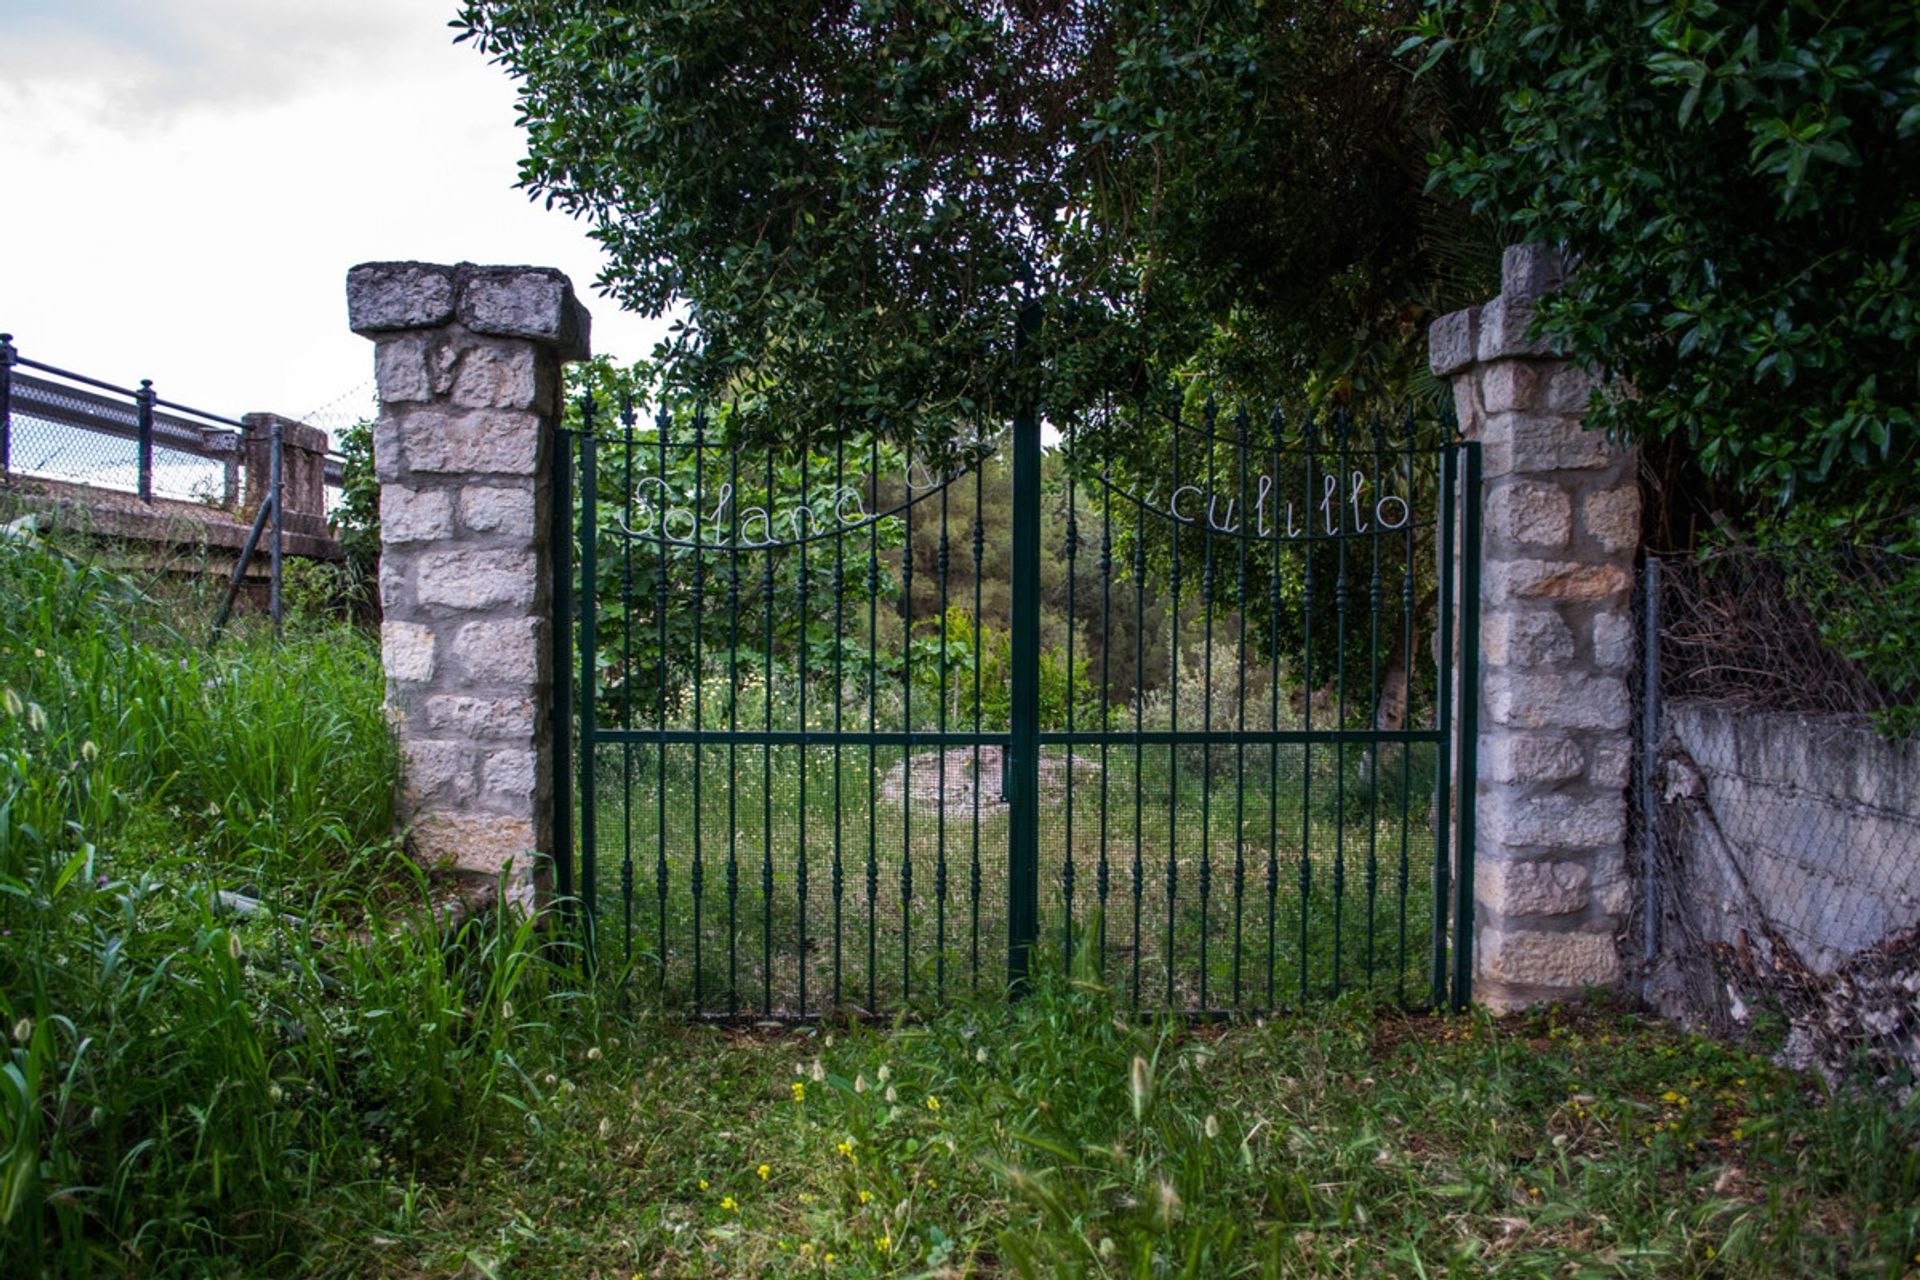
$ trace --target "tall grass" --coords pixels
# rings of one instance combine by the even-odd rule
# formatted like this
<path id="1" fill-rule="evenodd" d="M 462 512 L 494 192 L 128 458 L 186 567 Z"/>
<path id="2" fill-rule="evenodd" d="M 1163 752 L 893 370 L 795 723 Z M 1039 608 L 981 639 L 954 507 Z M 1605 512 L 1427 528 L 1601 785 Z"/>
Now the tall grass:
<path id="1" fill-rule="evenodd" d="M 246 1272 L 283 1264 L 309 1248 L 318 1206 L 404 1161 L 473 1150 L 489 1101 L 519 1089 L 550 1028 L 536 1017 L 559 971 L 537 963 L 532 920 L 489 915 L 452 928 L 435 916 L 428 882 L 390 840 L 394 749 L 382 717 L 378 656 L 369 637 L 319 619 L 303 620 L 283 643 L 246 626 L 208 653 L 202 612 L 157 577 L 141 582 L 97 560 L 89 544 L 57 545 L 16 524 L 0 542 L 0 1036 L 0 1274 L 203 1274 L 213 1262 Z"/>

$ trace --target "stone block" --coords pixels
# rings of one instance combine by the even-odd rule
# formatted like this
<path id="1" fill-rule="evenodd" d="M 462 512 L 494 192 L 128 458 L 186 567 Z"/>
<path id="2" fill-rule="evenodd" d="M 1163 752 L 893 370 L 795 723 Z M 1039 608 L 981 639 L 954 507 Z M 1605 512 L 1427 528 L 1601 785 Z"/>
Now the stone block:
<path id="1" fill-rule="evenodd" d="M 471 269 L 460 295 L 457 312 L 461 322 L 476 333 L 528 339 L 551 345 L 562 359 L 585 359 L 590 318 L 574 296 L 568 278 L 557 270 L 526 267 L 486 267 Z"/>
<path id="2" fill-rule="evenodd" d="M 1447 377 L 1464 369 L 1474 361 L 1478 313 L 1478 308 L 1468 308 L 1445 315 L 1434 321 L 1429 330 L 1430 367 L 1435 377 Z"/>
<path id="3" fill-rule="evenodd" d="M 372 434 L 373 460 L 376 480 L 382 484 L 399 482 L 407 476 L 407 466 L 399 416 L 400 411 L 383 409 L 374 422 Z"/>
<path id="4" fill-rule="evenodd" d="M 1477 900 L 1490 911 L 1505 917 L 1565 916 L 1585 911 L 1590 901 L 1590 875 L 1587 867 L 1574 860 L 1502 860 L 1483 858 L 1475 866 L 1475 891 Z"/>
<path id="5" fill-rule="evenodd" d="M 459 512 L 462 525 L 469 531 L 491 533 L 533 542 L 537 534 L 535 496 L 530 482 L 517 485 L 471 485 L 460 491 Z"/>
<path id="6" fill-rule="evenodd" d="M 371 262 L 352 267 L 347 276 L 348 325 L 355 333 L 370 334 L 396 330 L 427 328 L 443 324 L 454 315 L 455 277 L 452 267 L 417 262 Z"/>
<path id="7" fill-rule="evenodd" d="M 1629 667 L 1636 657 L 1637 649 L 1631 618 L 1624 610 L 1609 609 L 1596 612 L 1591 622 L 1591 641 L 1592 661 L 1597 668 L 1608 671 L 1622 671 Z"/>
<path id="8" fill-rule="evenodd" d="M 1517 298 L 1538 299 L 1563 287 L 1569 275 L 1566 257 L 1558 247 L 1535 243 L 1508 246 L 1503 250 L 1501 268 L 1501 289 L 1503 295 Z"/>
<path id="9" fill-rule="evenodd" d="M 1574 365 L 1557 362 L 1546 366 L 1551 370 L 1535 406 L 1551 414 L 1582 417 L 1590 402 L 1598 380 L 1593 374 Z"/>
<path id="10" fill-rule="evenodd" d="M 427 698 L 423 708 L 425 724 L 435 734 L 453 734 L 476 739 L 508 740 L 530 738 L 536 730 L 535 708 L 532 697 L 507 695 L 491 697 L 462 694 L 442 694 Z"/>
<path id="11" fill-rule="evenodd" d="M 1482 404 L 1488 413 L 1532 410 L 1544 397 L 1544 390 L 1558 366 L 1556 362 L 1533 360 L 1502 360 L 1483 366 L 1478 375 Z"/>
<path id="12" fill-rule="evenodd" d="M 1485 515 L 1488 529 L 1495 540 L 1526 547 L 1564 548 L 1571 539 L 1572 511 L 1571 498 L 1563 487 L 1554 483 L 1521 480 L 1499 485 L 1485 496 Z"/>
<path id="13" fill-rule="evenodd" d="M 1476 337 L 1476 358 L 1483 363 L 1505 359 L 1535 357 L 1551 357 L 1556 353 L 1548 339 L 1528 337 L 1528 332 L 1533 320 L 1532 300 L 1528 297 L 1503 294 L 1480 308 Z"/>
<path id="14" fill-rule="evenodd" d="M 452 658 L 464 680 L 471 683 L 534 688 L 544 676 L 543 661 L 547 639 L 547 625 L 544 619 L 530 617 L 503 621 L 470 622 L 461 626 L 454 637 Z"/>
<path id="15" fill-rule="evenodd" d="M 454 348 L 440 335 L 415 332 L 403 332 L 384 337 L 377 342 L 375 350 L 376 386 L 381 403 L 424 403 L 446 394 L 450 387 Z"/>
<path id="16" fill-rule="evenodd" d="M 1591 849 L 1618 846 L 1625 836 L 1627 815 L 1624 798 L 1618 795 L 1580 798 L 1561 792 L 1528 795 L 1490 787 L 1480 798 L 1479 810 L 1481 829 L 1492 842 L 1516 848 L 1565 849 Z"/>
<path id="17" fill-rule="evenodd" d="M 531 872 L 534 855 L 539 851 L 534 822 L 530 817 L 495 814 L 468 809 L 435 809 L 416 814 L 410 826 L 409 841 L 414 857 L 424 865 L 449 865 L 480 874 L 497 875 L 510 863 Z"/>
<path id="18" fill-rule="evenodd" d="M 464 742 L 431 739 L 403 738 L 400 745 L 404 766 L 403 794 L 409 807 L 440 801 L 469 801 L 474 795 L 473 754 Z"/>
<path id="19" fill-rule="evenodd" d="M 460 355 L 449 394 L 453 404 L 470 408 L 534 409 L 542 403 L 540 362 L 534 346 L 527 343 L 477 343 Z"/>
<path id="20" fill-rule="evenodd" d="M 1626 685 L 1619 677 L 1594 675 L 1578 672 L 1554 673 L 1529 673 L 1498 670 L 1487 672 L 1483 697 L 1489 720 L 1493 725 L 1522 729 L 1575 729 L 1624 732 L 1630 727 L 1631 711 Z"/>
<path id="21" fill-rule="evenodd" d="M 377 588 L 383 617 L 398 618 L 412 605 L 410 586 L 413 558 L 411 554 L 395 550 L 387 552 L 381 556 L 378 566 Z"/>
<path id="22" fill-rule="evenodd" d="M 1623 565 L 1576 560 L 1490 559 L 1484 567 L 1482 585 L 1486 605 L 1497 605 L 1515 601 L 1532 601 L 1559 604 L 1625 603 L 1633 585 L 1632 574 Z"/>
<path id="23" fill-rule="evenodd" d="M 1482 623 L 1482 654 L 1488 665 L 1534 668 L 1556 666 L 1572 660 L 1575 652 L 1575 642 L 1571 631 L 1556 611 L 1550 608 L 1508 608 L 1485 614 Z"/>
<path id="24" fill-rule="evenodd" d="M 388 680 L 423 683 L 431 679 L 435 668 L 435 635 L 430 627 L 389 618 L 382 622 L 382 664 Z"/>
<path id="25" fill-rule="evenodd" d="M 401 426 L 407 465 L 412 471 L 427 474 L 464 475 L 482 474 L 534 476 L 540 459 L 541 421 L 536 413 L 520 410 L 477 410 L 455 411 L 423 407 L 410 412 Z"/>
<path id="26" fill-rule="evenodd" d="M 1584 988 L 1610 986 L 1618 982 L 1622 966 L 1611 933 L 1545 931 L 1503 927 L 1480 929 L 1476 947 L 1477 967 L 1481 975 L 1504 986 L 1571 993 Z"/>
<path id="27" fill-rule="evenodd" d="M 488 550 L 457 547 L 421 555 L 415 577 L 415 597 L 418 604 L 464 610 L 503 608 L 523 612 L 531 607 L 536 597 L 538 558 L 532 550 Z"/>
<path id="28" fill-rule="evenodd" d="M 1587 767 L 1586 756 L 1579 744 L 1564 735 L 1500 732 L 1483 735 L 1480 757 L 1484 777 L 1489 781 L 1524 784 L 1559 782 L 1579 777 Z"/>
<path id="29" fill-rule="evenodd" d="M 1598 788 L 1624 789 L 1629 781 L 1633 758 L 1632 750 L 1625 740 L 1618 738 L 1609 738 L 1593 746 L 1587 779 Z"/>
<path id="30" fill-rule="evenodd" d="M 402 544 L 443 540 L 452 534 L 453 495 L 449 491 L 433 489 L 412 489 L 396 482 L 381 486 L 380 499 L 381 536 L 384 543 Z"/>
<path id="31" fill-rule="evenodd" d="M 1603 469 L 1618 460 L 1622 451 L 1601 432 L 1584 429 L 1576 416 L 1530 412 L 1509 412 L 1485 414 L 1476 430 L 1470 421 L 1463 419 L 1468 435 L 1485 442 L 1484 469 L 1488 477 L 1510 474 Z"/>
<path id="32" fill-rule="evenodd" d="M 488 752 L 482 764 L 482 784 L 486 793 L 493 798 L 531 805 L 536 795 L 537 767 L 536 753 L 532 750 L 507 749 Z"/>
<path id="33" fill-rule="evenodd" d="M 1603 551 L 1610 553 L 1629 553 L 1637 548 L 1640 540 L 1640 496 L 1636 486 L 1627 484 L 1601 489 L 1587 495 L 1582 505 L 1582 525 L 1584 530 Z"/>

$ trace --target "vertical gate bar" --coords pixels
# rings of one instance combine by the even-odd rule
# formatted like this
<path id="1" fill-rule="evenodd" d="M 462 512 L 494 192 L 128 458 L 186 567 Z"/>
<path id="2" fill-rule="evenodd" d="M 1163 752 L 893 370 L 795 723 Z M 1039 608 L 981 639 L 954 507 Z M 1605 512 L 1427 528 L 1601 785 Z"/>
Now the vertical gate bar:
<path id="1" fill-rule="evenodd" d="M 727 1013 L 731 1016 L 738 1012 L 738 903 L 739 885 L 738 862 L 738 750 L 740 674 L 739 651 L 740 550 L 739 493 L 739 424 L 730 417 L 729 430 L 734 438 L 730 441 L 728 471 L 728 607 L 729 669 L 727 771 L 728 848 L 726 877 L 728 906 L 727 911 L 728 978 Z"/>
<path id="2" fill-rule="evenodd" d="M 1402 567 L 1402 661 L 1403 667 L 1402 728 L 1410 726 L 1413 711 L 1414 633 L 1414 562 L 1415 548 L 1413 519 L 1415 424 L 1410 410 L 1404 422 L 1405 441 Z M 1409 896 L 1411 743 L 1402 742 L 1400 752 L 1400 842 L 1398 874 L 1398 975 L 1396 989 L 1396 1002 L 1406 1005 L 1407 941 L 1407 912 Z"/>
<path id="3" fill-rule="evenodd" d="M 798 727 L 804 734 L 809 728 L 807 693 L 810 682 L 810 657 L 808 632 L 810 623 L 807 544 L 812 531 L 812 520 L 806 520 L 807 528 L 802 531 L 802 520 L 810 514 L 809 462 L 813 446 L 809 435 L 800 444 L 799 502 L 794 509 L 792 529 L 799 561 L 798 596 L 798 680 L 797 703 Z M 796 948 L 799 1012 L 804 1016 L 807 1010 L 808 869 L 808 749 L 804 736 L 796 748 L 799 757 L 797 799 L 798 803 L 795 879 L 795 897 L 798 916 Z"/>
<path id="4" fill-rule="evenodd" d="M 633 867 L 632 809 L 634 744 L 624 741 L 620 745 L 622 765 L 621 810 L 623 943 L 627 967 L 631 970 L 633 934 L 632 905 Z M 621 615 L 622 658 L 620 721 L 623 730 L 632 729 L 633 645 L 633 540 L 631 536 L 622 538 Z M 622 463 L 624 471 L 624 491 L 622 499 L 626 528 L 634 528 L 635 482 L 634 414 L 630 395 L 623 395 L 620 411 L 622 427 Z"/>
<path id="5" fill-rule="evenodd" d="M 982 602 L 983 563 L 985 546 L 984 505 L 984 472 L 986 458 L 980 455 L 980 423 L 975 420 L 974 494 L 974 519 L 971 533 L 974 571 L 972 668 L 973 690 L 972 726 L 974 739 L 973 754 L 970 875 L 971 913 L 970 935 L 972 987 L 977 992 L 979 984 L 979 943 L 982 872 L 980 853 L 981 732 L 982 664 L 984 641 Z"/>
<path id="6" fill-rule="evenodd" d="M 1346 741 L 1340 737 L 1335 744 L 1335 795 L 1333 891 L 1333 993 L 1336 999 L 1342 990 L 1343 972 L 1345 860 L 1346 846 Z M 1347 663 L 1349 591 L 1348 550 L 1350 525 L 1343 510 L 1331 531 L 1336 538 L 1336 621 L 1335 644 L 1336 702 L 1334 729 L 1345 731 L 1348 716 Z M 1351 482 L 1349 446 L 1353 420 L 1343 408 L 1336 419 L 1337 467 L 1331 494 L 1336 500 Z M 1333 510 L 1340 511 L 1346 503 L 1337 500 Z"/>
<path id="7" fill-rule="evenodd" d="M 1215 543 L 1216 467 L 1215 435 L 1217 424 L 1217 409 L 1210 395 L 1204 414 L 1206 450 L 1205 523 L 1200 530 L 1203 543 L 1203 571 L 1201 593 L 1203 648 L 1201 811 L 1200 825 L 1201 847 L 1198 875 L 1199 927 L 1198 969 L 1198 1008 L 1204 1012 L 1208 1007 L 1211 875 L 1213 664 L 1213 620 L 1216 579 Z"/>
<path id="8" fill-rule="evenodd" d="M 940 736 L 937 758 L 935 901 L 936 905 L 936 1001 L 944 1004 L 946 968 L 945 934 L 948 876 L 946 851 L 947 831 L 946 817 L 947 803 L 948 651 L 949 566 L 950 548 L 949 525 L 950 505 L 948 466 L 943 464 L 940 479 L 939 535 L 936 564 L 939 600 L 939 651 L 938 678 L 939 688 L 937 726 Z"/>
<path id="9" fill-rule="evenodd" d="M 142 379 L 134 397 L 136 410 L 136 483 L 137 495 L 143 502 L 152 503 L 154 403 L 156 397 L 151 379 Z"/>
<path id="10" fill-rule="evenodd" d="M 1460 775 L 1459 826 L 1456 850 L 1458 869 L 1455 879 L 1455 928 L 1451 1006 L 1456 1013 L 1466 1008 L 1470 1000 L 1474 919 L 1474 864 L 1477 818 L 1477 753 L 1480 693 L 1478 679 L 1480 612 L 1481 518 L 1482 456 L 1479 441 L 1466 442 L 1461 502 L 1463 522 L 1461 606 L 1463 618 L 1460 641 Z"/>
<path id="11" fill-rule="evenodd" d="M 1280 746 L 1277 741 L 1269 744 L 1268 827 L 1266 882 L 1268 924 L 1267 939 L 1265 1007 L 1271 1011 L 1276 1005 L 1277 926 L 1279 779 Z M 1278 733 L 1282 675 L 1280 659 L 1279 621 L 1281 606 L 1281 552 L 1283 527 L 1277 515 L 1273 523 L 1271 557 L 1268 567 L 1269 659 L 1271 665 L 1269 730 Z M 1269 419 L 1270 452 L 1267 491 L 1277 494 L 1284 437 L 1284 419 L 1277 409 Z"/>
<path id="12" fill-rule="evenodd" d="M 766 533 L 769 546 L 763 548 L 762 590 L 763 628 L 762 681 L 763 693 L 762 728 L 770 732 L 774 727 L 772 694 L 773 672 L 775 593 L 775 558 L 772 514 L 775 508 L 775 463 L 773 446 L 767 446 L 766 453 L 764 510 L 768 513 Z M 772 745 L 770 740 L 762 745 L 762 833 L 761 894 L 762 938 L 762 1016 L 770 1016 L 772 1012 L 772 919 L 774 908 L 774 871 L 772 859 Z"/>
<path id="13" fill-rule="evenodd" d="M 656 852 L 657 958 L 660 990 L 665 991 L 667 979 L 667 909 L 669 878 L 668 847 L 667 748 L 663 740 L 656 748 L 656 796 L 657 842 Z M 668 635 L 670 546 L 666 528 L 666 509 L 663 501 L 657 524 L 659 536 L 659 559 L 656 580 L 656 617 L 659 642 L 657 728 L 664 732 L 668 726 L 668 697 L 669 639 Z M 669 472 L 668 441 L 673 419 L 664 404 L 655 415 L 658 450 L 658 474 L 665 485 Z"/>
<path id="14" fill-rule="evenodd" d="M 1099 855 L 1096 880 L 1098 910 L 1096 971 L 1101 982 L 1106 979 L 1108 916 L 1110 889 L 1109 825 L 1111 697 L 1111 620 L 1113 557 L 1111 468 L 1114 426 L 1110 399 L 1103 398 L 1102 431 L 1102 536 L 1100 560 L 1101 586 L 1101 665 L 1100 730 Z"/>
<path id="15" fill-rule="evenodd" d="M 1040 433 L 1037 406 L 1027 405 L 1016 411 L 1012 429 L 1011 703 L 1008 781 L 1010 793 L 1008 983 L 1015 995 L 1028 988 L 1031 956 L 1038 938 L 1038 681 L 1040 610 L 1040 506 L 1041 472 Z M 1037 308 L 1029 307 L 1018 318 L 1019 345 L 1025 349 L 1040 322 Z"/>
<path id="16" fill-rule="evenodd" d="M 1073 953 L 1073 905 L 1074 881 L 1073 812 L 1074 797 L 1073 782 L 1074 747 L 1071 736 L 1076 727 L 1074 670 L 1076 618 L 1076 591 L 1078 531 L 1074 474 L 1074 420 L 1070 419 L 1066 431 L 1067 474 L 1065 480 L 1066 523 L 1064 532 L 1067 575 L 1066 646 L 1066 726 L 1069 736 L 1065 751 L 1064 805 L 1064 860 L 1062 866 L 1062 908 L 1063 974 L 1071 978 Z"/>
<path id="17" fill-rule="evenodd" d="M 867 674 L 868 731 L 870 738 L 867 748 L 868 767 L 866 892 L 868 913 L 867 945 L 867 1004 L 869 1013 L 877 1011 L 877 893 L 879 872 L 877 850 L 877 749 L 870 736 L 877 731 L 877 611 L 881 580 L 878 553 L 880 494 L 879 467 L 879 438 L 876 432 L 870 438 L 869 484 L 874 518 L 869 522 Z"/>
<path id="18" fill-rule="evenodd" d="M 1236 694 L 1236 726 L 1243 738 L 1246 730 L 1248 535 L 1247 468 L 1248 417 L 1244 404 L 1236 412 L 1236 459 L 1238 520 L 1229 519 L 1236 540 L 1237 568 L 1235 595 L 1238 616 Z M 1235 784 L 1233 884 L 1232 1005 L 1237 1008 L 1242 1004 L 1242 969 L 1245 872 L 1245 816 L 1246 748 L 1243 740 L 1235 746 Z"/>
<path id="19" fill-rule="evenodd" d="M 704 481 L 706 417 L 703 409 L 694 410 L 694 517 L 691 555 L 693 562 L 693 663 L 692 667 L 693 699 L 692 725 L 696 732 L 704 729 L 704 644 L 705 554 L 700 535 L 701 514 L 704 510 Z M 698 741 L 693 744 L 691 878 L 692 924 L 693 1007 L 696 1012 L 703 1011 L 703 915 L 704 873 L 703 850 L 703 776 L 704 744 Z"/>
<path id="20" fill-rule="evenodd" d="M 1364 969 L 1367 990 L 1371 996 L 1375 983 L 1376 957 L 1376 914 L 1378 881 L 1379 745 L 1381 698 L 1379 658 L 1380 621 L 1383 587 L 1379 521 L 1377 512 L 1370 512 L 1367 524 L 1371 562 L 1369 593 L 1369 714 L 1372 732 L 1368 744 L 1368 789 L 1369 821 L 1365 876 L 1366 910 L 1366 949 Z M 1370 416 L 1369 427 L 1374 442 L 1373 473 L 1375 492 L 1384 469 L 1384 423 L 1377 413 Z M 1360 515 L 1357 488 L 1354 503 L 1356 521 Z"/>
<path id="21" fill-rule="evenodd" d="M 590 392 L 581 399 L 579 526 L 580 601 L 578 710 L 579 750 L 579 824 L 582 906 L 585 919 L 585 946 L 589 966 L 598 967 L 596 763 L 595 757 L 596 699 L 595 658 L 597 647 L 596 625 L 597 541 L 597 470 L 592 398 Z"/>
<path id="22" fill-rule="evenodd" d="M 554 584 L 550 622 L 550 669 L 552 673 L 554 766 L 553 825 L 553 877 L 563 923 L 570 928 L 577 923 L 573 858 L 572 693 L 572 613 L 575 595 L 572 564 L 573 466 L 572 433 L 561 427 L 554 432 L 548 537 Z"/>
<path id="23" fill-rule="evenodd" d="M 1312 631 L 1315 541 L 1312 530 L 1315 452 L 1317 448 L 1316 423 L 1310 410 L 1303 423 L 1302 439 L 1305 479 L 1304 506 L 1306 524 L 1304 536 L 1302 616 L 1302 678 L 1303 732 L 1311 734 L 1314 697 Z M 1310 942 L 1309 925 L 1312 864 L 1311 798 L 1313 745 L 1310 736 L 1302 742 L 1301 797 L 1301 840 L 1298 882 L 1300 901 L 1298 968 L 1299 997 L 1303 1003 L 1308 995 Z"/>
<path id="24" fill-rule="evenodd" d="M 1175 936 L 1178 877 L 1177 861 L 1178 843 L 1177 805 L 1178 801 L 1178 747 L 1170 744 L 1167 749 L 1166 764 L 1168 806 L 1167 817 L 1168 846 L 1163 874 L 1166 892 L 1164 1001 L 1171 1007 L 1175 999 Z M 1181 561 L 1180 552 L 1181 521 L 1176 510 L 1170 523 L 1169 644 L 1168 652 L 1170 732 L 1179 732 L 1180 659 L 1180 625 L 1179 614 Z M 1172 428 L 1172 492 L 1178 492 L 1182 484 L 1180 443 L 1183 426 L 1181 410 L 1176 405 Z"/>
<path id="25" fill-rule="evenodd" d="M 910 736 L 914 726 L 912 697 L 913 675 L 912 644 L 913 609 L 912 588 L 913 566 L 913 435 L 908 431 L 903 469 L 903 512 L 905 533 L 901 557 L 901 595 L 903 611 L 902 643 L 903 663 L 902 729 Z M 902 924 L 901 993 L 903 1008 L 911 999 L 912 837 L 912 782 L 913 748 L 910 738 L 902 749 L 902 851 L 899 875 L 901 920 Z"/>
<path id="26" fill-rule="evenodd" d="M 1640 729 L 1639 774 L 1641 834 L 1640 849 L 1643 890 L 1642 952 L 1644 961 L 1653 961 L 1658 939 L 1656 864 L 1657 848 L 1657 804 L 1654 789 L 1660 744 L 1660 689 L 1661 561 L 1650 553 L 1644 557 L 1644 587 L 1642 623 L 1642 712 Z"/>
<path id="27" fill-rule="evenodd" d="M 1437 1009 L 1447 1003 L 1447 925 L 1449 912 L 1451 809 L 1456 746 L 1453 717 L 1453 641 L 1457 620 L 1454 615 L 1455 535 L 1455 497 L 1458 444 L 1449 440 L 1441 446 L 1437 552 L 1439 592 L 1437 627 L 1439 642 L 1436 658 L 1437 725 L 1440 740 L 1435 774 L 1433 896 L 1431 908 L 1431 1004 Z"/>
<path id="28" fill-rule="evenodd" d="M 1130 871 L 1130 887 L 1132 902 L 1132 975 L 1130 1005 L 1137 1012 L 1141 998 L 1143 934 L 1142 915 L 1144 881 L 1143 764 L 1145 649 L 1145 590 L 1147 567 L 1145 521 L 1136 521 L 1132 563 L 1135 591 L 1134 720 L 1133 747 L 1133 844 Z M 1143 426 L 1143 406 L 1136 401 L 1136 434 Z"/>
<path id="29" fill-rule="evenodd" d="M 834 611 L 833 700 L 833 796 L 834 818 L 831 877 L 833 912 L 832 1007 L 838 1009 L 843 1004 L 843 900 L 844 880 L 843 847 L 843 747 L 840 740 L 844 727 L 845 531 L 836 517 L 834 538 L 835 554 L 833 574 Z M 837 432 L 835 444 L 835 511 L 845 490 L 845 434 Z"/>

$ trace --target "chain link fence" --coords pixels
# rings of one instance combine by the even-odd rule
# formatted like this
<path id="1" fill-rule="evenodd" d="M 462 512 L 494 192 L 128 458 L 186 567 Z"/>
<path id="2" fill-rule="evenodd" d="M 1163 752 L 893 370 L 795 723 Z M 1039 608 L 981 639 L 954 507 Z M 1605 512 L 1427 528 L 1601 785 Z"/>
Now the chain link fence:
<path id="1" fill-rule="evenodd" d="M 1788 1065 L 1818 1071 L 1833 1083 L 1866 1081 L 1904 1105 L 1920 1077 L 1920 743 L 1911 732 L 1920 661 L 1907 638 L 1877 636 L 1868 622 L 1912 573 L 1913 565 L 1885 556 L 1802 565 L 1779 553 L 1731 550 L 1705 557 L 1648 558 L 1640 586 L 1643 661 L 1636 678 L 1642 754 L 1635 784 L 1640 889 L 1628 950 L 1637 953 L 1642 989 L 1656 1008 L 1692 1026 L 1764 1047 Z"/>

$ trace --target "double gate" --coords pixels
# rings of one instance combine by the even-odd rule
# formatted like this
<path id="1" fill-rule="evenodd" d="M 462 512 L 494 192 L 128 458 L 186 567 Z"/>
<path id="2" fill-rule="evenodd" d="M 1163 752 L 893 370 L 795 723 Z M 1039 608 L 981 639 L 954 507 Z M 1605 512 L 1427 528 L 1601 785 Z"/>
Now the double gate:
<path id="1" fill-rule="evenodd" d="M 1471 964 L 1472 795 L 1477 636 L 1452 622 L 1477 595 L 1479 454 L 1442 424 L 1264 419 L 1202 407 L 1106 406 L 1056 432 L 1029 416 L 929 447 L 856 435 L 789 447 L 743 445 L 725 414 L 612 412 L 585 401 L 579 430 L 563 433 L 553 513 L 558 751 L 555 888 L 579 915 L 592 955 L 702 1017 L 873 1015 L 1026 984 L 1042 965 L 1115 987 L 1130 1003 L 1209 1013 L 1276 1009 L 1358 988 L 1411 1007 L 1464 1003 Z"/>

